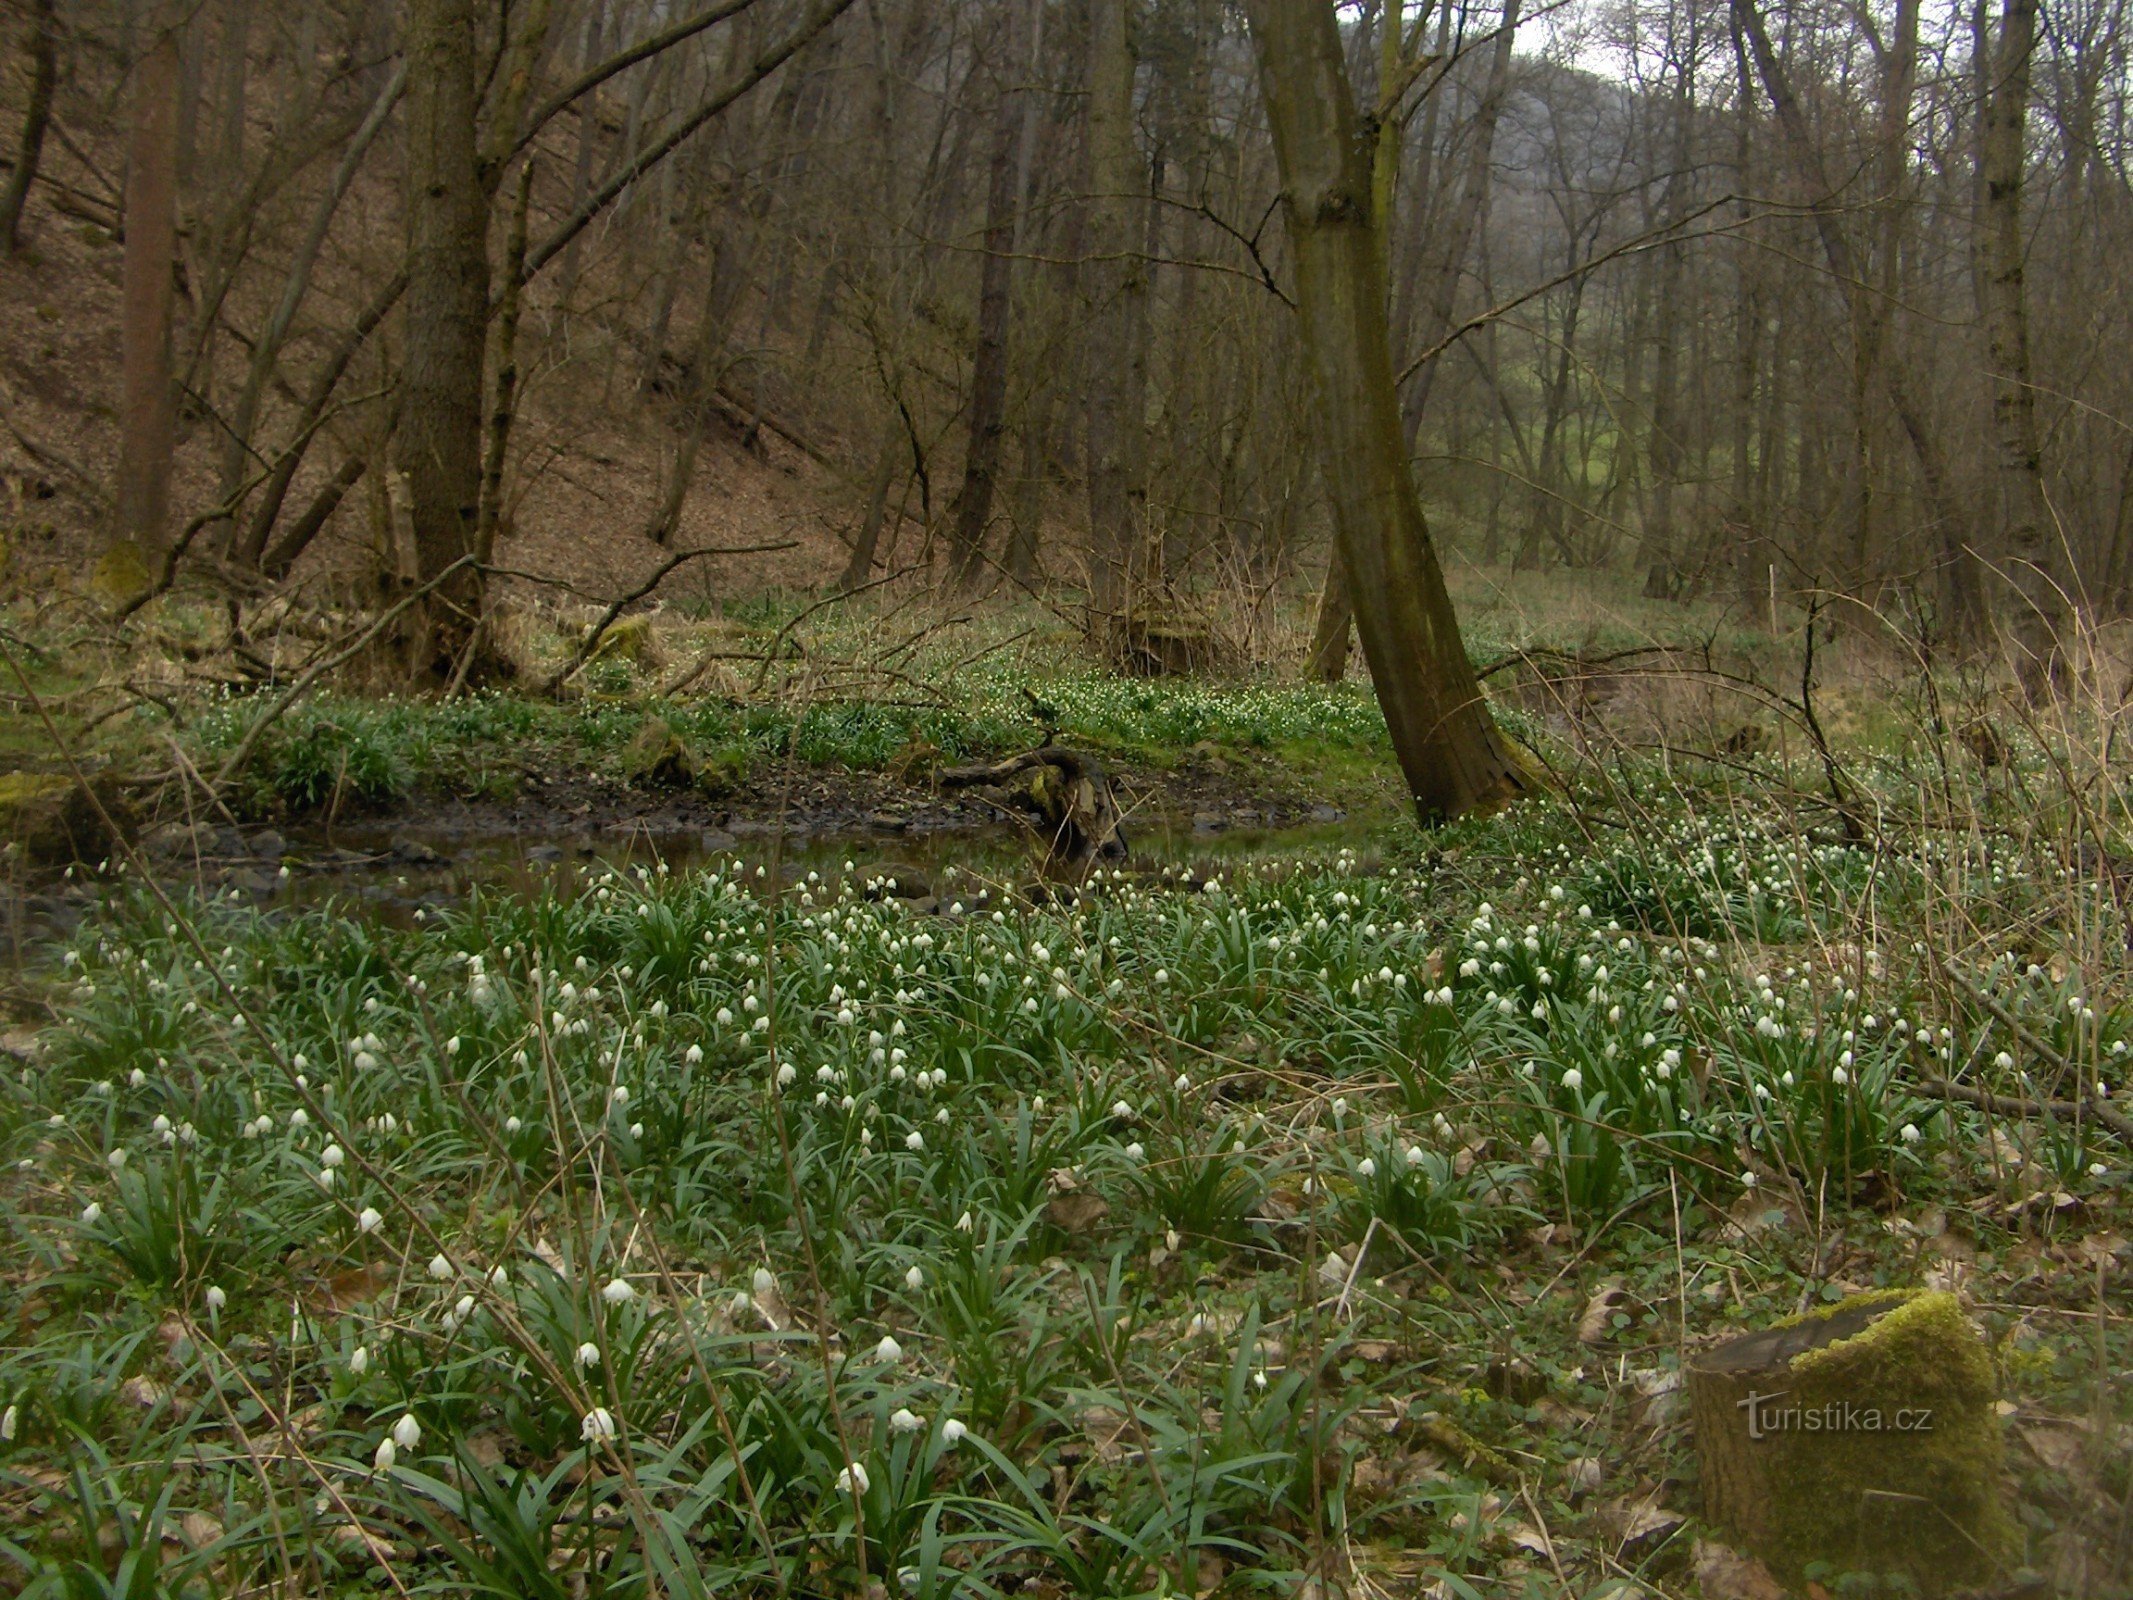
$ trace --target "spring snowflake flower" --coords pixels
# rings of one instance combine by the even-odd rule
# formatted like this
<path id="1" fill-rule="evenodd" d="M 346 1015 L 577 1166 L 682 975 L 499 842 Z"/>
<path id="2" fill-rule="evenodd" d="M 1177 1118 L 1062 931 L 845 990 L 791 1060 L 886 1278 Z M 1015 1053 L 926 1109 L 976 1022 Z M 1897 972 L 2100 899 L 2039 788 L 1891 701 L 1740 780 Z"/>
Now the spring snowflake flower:
<path id="1" fill-rule="evenodd" d="M 1900 1136 L 1905 1144 L 1917 1144 L 1922 1138 L 1922 1133 L 1915 1123 L 1906 1122 L 1900 1130 Z"/>
<path id="2" fill-rule="evenodd" d="M 357 1222 L 359 1233 L 368 1234 L 376 1232 L 382 1224 L 382 1215 L 376 1208 L 367 1206 L 358 1215 Z"/>
<path id="3" fill-rule="evenodd" d="M 345 1160 L 345 1153 L 337 1143 L 329 1143 L 320 1154 L 320 1164 L 323 1168 L 330 1169 L 341 1167 Z"/>
<path id="4" fill-rule="evenodd" d="M 350 1355 L 348 1364 L 351 1374 L 360 1377 L 367 1372 L 370 1360 L 369 1353 L 366 1346 L 357 1346 Z"/>
<path id="5" fill-rule="evenodd" d="M 227 1293 L 219 1286 L 211 1286 L 206 1289 L 204 1296 L 205 1303 L 211 1313 L 218 1313 L 227 1305 Z"/>
<path id="6" fill-rule="evenodd" d="M 904 1352 L 899 1343 L 891 1335 L 884 1335 L 873 1352 L 874 1359 L 881 1364 L 896 1364 L 902 1361 Z"/>
<path id="7" fill-rule="evenodd" d="M 945 1445 L 953 1447 L 961 1442 L 967 1435 L 967 1426 L 959 1419 L 951 1417 L 943 1421 L 941 1428 L 941 1437 Z"/>
<path id="8" fill-rule="evenodd" d="M 905 1144 L 907 1149 L 914 1152 L 922 1152 L 925 1147 L 924 1135 L 920 1130 L 914 1129 L 906 1135 Z"/>
<path id="9" fill-rule="evenodd" d="M 589 1341 L 580 1344 L 574 1354 L 575 1365 L 582 1370 L 598 1367 L 601 1361 L 601 1352 L 597 1345 Z"/>
<path id="10" fill-rule="evenodd" d="M 1572 1068 L 1565 1071 L 1562 1075 L 1561 1081 L 1564 1088 L 1572 1092 L 1579 1092 L 1582 1088 L 1583 1080 L 1581 1070 Z"/>
<path id="11" fill-rule="evenodd" d="M 1419 1146 L 1409 1145 L 1404 1152 L 1404 1158 L 1407 1165 L 1412 1168 L 1421 1166 L 1425 1159 L 1425 1153 Z"/>
<path id="12" fill-rule="evenodd" d="M 1752 1171 L 1744 1171 L 1741 1175 L 1741 1182 L 1744 1189 L 1751 1190 L 1756 1189 L 1758 1182 L 1757 1175 Z"/>
<path id="13" fill-rule="evenodd" d="M 1144 1146 L 1136 1141 L 1128 1144 L 1124 1149 L 1124 1153 L 1128 1160 L 1137 1162 L 1143 1159 L 1145 1154 Z"/>
<path id="14" fill-rule="evenodd" d="M 1364 1179 L 1369 1179 L 1375 1176 L 1377 1168 L 1373 1158 L 1366 1157 L 1357 1163 L 1357 1174 Z"/>
<path id="15" fill-rule="evenodd" d="M 602 1299 L 609 1304 L 618 1306 L 627 1303 L 636 1297 L 636 1290 L 626 1279 L 617 1277 L 606 1283 L 601 1290 Z"/>
<path id="16" fill-rule="evenodd" d="M 780 1063 L 775 1076 L 776 1085 L 780 1088 L 788 1087 L 797 1080 L 797 1070 L 791 1062 Z"/>
<path id="17" fill-rule="evenodd" d="M 126 1165 L 128 1158 L 128 1153 L 124 1147 L 113 1148 L 107 1155 L 106 1160 L 110 1168 L 115 1171 L 122 1170 Z"/>
<path id="18" fill-rule="evenodd" d="M 452 1266 L 448 1258 L 440 1252 L 433 1257 L 428 1266 L 429 1275 L 436 1281 L 445 1281 L 452 1276 Z"/>
<path id="19" fill-rule="evenodd" d="M 515 1115 L 506 1118 L 503 1126 L 507 1135 L 515 1135 L 522 1129 L 523 1125 L 522 1119 Z"/>
<path id="20" fill-rule="evenodd" d="M 974 1218 L 971 1212 L 966 1209 L 958 1219 L 955 1225 L 958 1231 L 971 1234 L 974 1230 Z"/>
<path id="21" fill-rule="evenodd" d="M 617 1425 L 611 1413 L 605 1407 L 596 1407 L 586 1414 L 581 1424 L 581 1439 L 588 1444 L 611 1440 L 617 1436 Z"/>
<path id="22" fill-rule="evenodd" d="M 925 1276 L 922 1268 L 915 1264 L 909 1268 L 904 1277 L 906 1288 L 915 1292 L 923 1287 L 925 1280 Z"/>
<path id="23" fill-rule="evenodd" d="M 892 1431 L 900 1433 L 915 1433 L 923 1430 L 925 1425 L 924 1420 L 907 1408 L 899 1408 L 888 1418 Z"/>
<path id="24" fill-rule="evenodd" d="M 391 1437 L 400 1448 L 412 1451 L 418 1447 L 422 1436 L 422 1427 L 412 1412 L 405 1412 L 398 1420 L 391 1431 Z"/>
<path id="25" fill-rule="evenodd" d="M 80 1211 L 80 1220 L 84 1225 L 93 1226 L 101 1220 L 103 1213 L 103 1209 L 99 1202 L 91 1201 Z"/>
<path id="26" fill-rule="evenodd" d="M 1120 1099 L 1111 1106 L 1111 1115 L 1121 1120 L 1131 1120 L 1134 1114 L 1133 1109 L 1129 1103 Z"/>
<path id="27" fill-rule="evenodd" d="M 389 1471 L 395 1464 L 397 1457 L 397 1448 L 392 1438 L 386 1437 L 379 1442 L 374 1455 L 374 1470 L 378 1472 Z"/>
<path id="28" fill-rule="evenodd" d="M 851 1462 L 837 1475 L 836 1486 L 839 1491 L 862 1497 L 871 1486 L 865 1467 L 857 1462 Z"/>

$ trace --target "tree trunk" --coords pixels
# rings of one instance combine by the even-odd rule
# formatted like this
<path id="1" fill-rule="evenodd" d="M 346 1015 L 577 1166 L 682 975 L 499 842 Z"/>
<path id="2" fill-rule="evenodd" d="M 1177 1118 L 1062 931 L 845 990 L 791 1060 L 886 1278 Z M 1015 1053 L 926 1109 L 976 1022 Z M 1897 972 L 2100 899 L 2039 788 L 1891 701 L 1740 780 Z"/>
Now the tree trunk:
<path id="1" fill-rule="evenodd" d="M 1130 583 L 1129 553 L 1138 547 L 1145 498 L 1144 465 L 1147 313 L 1147 271 L 1138 256 L 1140 164 L 1135 155 L 1133 131 L 1134 58 L 1127 32 L 1128 0 L 1091 0 L 1088 131 L 1091 179 L 1090 278 L 1095 292 L 1087 344 L 1087 475 L 1090 518 L 1091 628 L 1104 631 L 1115 625 L 1127 608 Z"/>
<path id="2" fill-rule="evenodd" d="M 43 143 L 49 123 L 57 68 L 55 0 L 33 0 L 31 32 L 26 46 L 31 70 L 29 95 L 14 164 L 4 191 L 0 191 L 0 247 L 12 256 L 19 246 L 20 226 L 30 188 L 38 172 Z"/>
<path id="3" fill-rule="evenodd" d="M 1984 317 L 1988 331 L 2002 548 L 2009 575 L 2019 593 L 2011 630 L 2024 683 L 2033 686 L 2054 671 L 2065 607 L 2058 536 L 2046 498 L 2031 371 L 2022 220 L 2027 112 L 2038 11 L 2038 0 L 2005 0 L 1989 99 L 1985 107 L 1980 143 L 1984 213 L 1981 230 L 1985 238 Z"/>
<path id="4" fill-rule="evenodd" d="M 410 0 L 407 20 L 408 102 L 406 200 L 410 220 L 403 384 L 405 403 L 395 458 L 407 492 L 417 581 L 427 583 L 472 551 L 480 498 L 483 377 L 489 271 L 486 249 L 487 204 L 478 155 L 474 0 Z M 435 595 L 409 640 L 409 671 L 420 680 L 447 670 L 476 608 L 477 577 L 464 571 Z"/>
<path id="5" fill-rule="evenodd" d="M 1345 564 L 1337 540 L 1330 558 L 1316 614 L 1308 668 L 1315 679 L 1328 684 L 1341 682 L 1345 678 L 1348 664 L 1353 617 L 1353 609 Z"/>
<path id="6" fill-rule="evenodd" d="M 170 372 L 176 232 L 176 105 L 181 61 L 179 33 L 173 28 L 156 38 L 136 65 L 130 136 L 122 294 L 122 411 L 114 544 L 107 554 L 103 585 L 114 597 L 160 560 L 166 543 L 175 424 L 174 395 Z"/>
<path id="7" fill-rule="evenodd" d="M 1282 204 L 1293 253 L 1303 349 L 1317 400 L 1316 428 L 1327 492 L 1355 600 L 1357 625 L 1394 746 L 1419 814 L 1425 821 L 1446 819 L 1514 798 L 1524 785 L 1487 707 L 1466 652 L 1409 471 L 1392 367 L 1381 217 L 1373 210 L 1371 143 L 1360 138 L 1332 0 L 1250 0 L 1249 17 L 1282 185 Z"/>
<path id="8" fill-rule="evenodd" d="M 1012 237 L 1019 209 L 1017 148 L 1027 126 L 1013 82 L 1029 74 L 1026 18 L 1034 7 L 1025 0 L 1012 0 L 991 154 L 970 410 L 970 438 L 951 538 L 952 582 L 958 592 L 973 590 L 984 567 L 984 546 L 994 500 L 1005 421 L 1012 292 Z"/>

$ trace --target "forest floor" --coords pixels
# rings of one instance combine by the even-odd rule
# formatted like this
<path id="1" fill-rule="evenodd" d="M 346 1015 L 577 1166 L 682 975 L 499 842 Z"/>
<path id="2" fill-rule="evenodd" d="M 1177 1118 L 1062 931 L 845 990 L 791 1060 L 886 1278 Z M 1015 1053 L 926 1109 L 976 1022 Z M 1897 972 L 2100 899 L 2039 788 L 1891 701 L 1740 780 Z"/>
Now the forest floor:
<path id="1" fill-rule="evenodd" d="M 74 908 L 20 966 L 1 1107 L 0 1592 L 962 1595 L 1774 1596 L 1784 1587 L 1707 1523 L 1682 1368 L 1713 1340 L 1878 1288 L 1957 1294 L 1992 1371 L 1985 1478 L 2013 1510 L 1992 1558 L 1951 1564 L 1937 1511 L 1833 1518 L 1817 1561 L 1783 1575 L 1800 1595 L 1906 1593 L 1904 1572 L 1975 1594 L 2133 1594 L 2133 1176 L 2114 1106 L 2132 1091 L 2122 796 L 2107 707 L 2023 716 L 1956 674 L 1923 684 L 1845 640 L 1825 646 L 1817 696 L 1842 801 L 1799 707 L 1800 643 L 1692 629 L 1663 661 L 1639 627 L 1479 619 L 1475 640 L 1508 723 L 1562 778 L 1560 791 L 1425 835 L 1408 820 L 1370 693 L 1264 669 L 1202 679 L 1118 679 L 1023 613 L 943 629 L 913 615 L 803 625 L 786 599 L 743 614 L 663 614 L 640 647 L 596 660 L 565 704 L 494 692 L 444 704 L 336 693 L 283 708 L 212 810 L 189 780 L 135 790 L 150 869 L 22 878 Z M 25 675 L 79 758 L 108 772 L 218 771 L 282 691 L 183 686 L 198 617 L 173 616 L 156 657 L 87 663 L 47 639 Z M 1030 893 L 1028 853 L 925 781 L 931 766 L 1023 750 L 1051 731 L 1131 789 L 1136 852 L 1069 895 Z M 32 767 L 42 714 L 19 702 L 9 748 Z M 629 762 L 680 746 L 687 763 L 632 783 Z M 1952 1414 L 1979 1401 L 1930 1371 L 1918 1379 Z M 1977 1092 L 2087 1109 L 1980 1109 Z"/>

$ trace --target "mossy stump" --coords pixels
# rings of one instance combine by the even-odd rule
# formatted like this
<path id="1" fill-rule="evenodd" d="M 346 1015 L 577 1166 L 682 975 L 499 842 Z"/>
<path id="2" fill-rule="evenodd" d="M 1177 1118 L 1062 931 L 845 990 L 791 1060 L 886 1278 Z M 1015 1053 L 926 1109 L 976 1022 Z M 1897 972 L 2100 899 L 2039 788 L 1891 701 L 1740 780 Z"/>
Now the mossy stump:
<path id="1" fill-rule="evenodd" d="M 2002 1497 L 2000 1436 L 1992 1361 L 1953 1297 L 1939 1292 L 1896 1291 L 1863 1295 L 1707 1349 L 1690 1360 L 1687 1375 L 1707 1517 L 1791 1584 L 1848 1573 L 1900 1576 L 1929 1597 L 1983 1582 L 2002 1569 L 2013 1547 L 2014 1526 Z"/>

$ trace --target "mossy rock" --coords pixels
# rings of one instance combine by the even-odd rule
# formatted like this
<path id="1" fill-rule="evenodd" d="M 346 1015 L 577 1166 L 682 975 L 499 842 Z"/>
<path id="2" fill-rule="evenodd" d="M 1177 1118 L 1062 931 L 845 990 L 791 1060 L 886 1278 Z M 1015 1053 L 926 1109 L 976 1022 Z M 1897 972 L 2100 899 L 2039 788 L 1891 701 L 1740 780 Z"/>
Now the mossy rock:
<path id="1" fill-rule="evenodd" d="M 640 787 L 659 789 L 685 788 L 696 783 L 700 769 L 698 758 L 688 742 L 664 718 L 651 718 L 644 723 L 623 754 L 622 772 L 627 781 Z"/>
<path id="2" fill-rule="evenodd" d="M 591 656 L 591 661 L 625 661 L 640 668 L 655 668 L 664 660 L 649 615 L 640 613 L 618 619 L 601 637 Z"/>
<path id="3" fill-rule="evenodd" d="M 1929 1597 L 1984 1583 L 2003 1571 L 2016 1546 L 2016 1528 L 2003 1499 L 2001 1438 L 1993 1362 L 1953 1296 L 1942 1292 L 1889 1291 L 1860 1295 L 1703 1351 L 1687 1367 L 1707 1516 L 1793 1585 L 1855 1573 L 1898 1579 Z"/>
<path id="4" fill-rule="evenodd" d="M 105 776 L 90 779 L 96 795 L 93 801 L 72 775 L 25 771 L 0 775 L 0 839 L 18 858 L 39 867 L 98 861 L 107 857 L 119 840 L 110 823 L 116 823 L 121 834 L 130 828 L 130 810 L 115 783 Z"/>
<path id="5" fill-rule="evenodd" d="M 136 600 L 153 586 L 155 580 L 144 554 L 136 543 L 129 540 L 113 543 L 104 551 L 90 568 L 87 585 L 93 598 L 109 610 L 117 611 Z"/>

